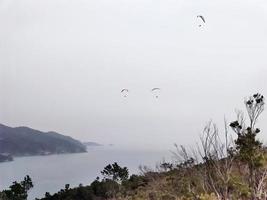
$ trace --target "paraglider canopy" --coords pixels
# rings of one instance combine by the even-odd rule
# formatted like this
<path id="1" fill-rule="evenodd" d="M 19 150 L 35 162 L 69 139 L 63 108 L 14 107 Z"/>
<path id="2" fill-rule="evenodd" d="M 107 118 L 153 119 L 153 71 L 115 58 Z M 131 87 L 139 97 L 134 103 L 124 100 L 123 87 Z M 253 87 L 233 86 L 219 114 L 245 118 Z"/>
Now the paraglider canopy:
<path id="1" fill-rule="evenodd" d="M 125 97 L 127 97 L 129 90 L 125 88 L 121 90 L 121 94 Z"/>
<path id="2" fill-rule="evenodd" d="M 198 21 L 199 25 L 198 26 L 200 27 L 204 25 L 206 22 L 205 18 L 201 15 L 199 15 L 198 14 L 197 19 L 199 19 L 199 23 Z"/>
<path id="3" fill-rule="evenodd" d="M 162 89 L 158 88 L 152 88 L 151 91 L 153 95 L 157 98 L 159 97 L 160 91 Z"/>

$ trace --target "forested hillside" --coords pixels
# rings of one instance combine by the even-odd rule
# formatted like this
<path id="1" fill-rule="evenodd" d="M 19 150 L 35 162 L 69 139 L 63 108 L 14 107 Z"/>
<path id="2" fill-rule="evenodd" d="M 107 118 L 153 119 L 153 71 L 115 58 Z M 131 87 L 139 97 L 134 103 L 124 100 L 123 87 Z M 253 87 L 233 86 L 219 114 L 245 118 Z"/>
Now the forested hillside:
<path id="1" fill-rule="evenodd" d="M 65 136 L 55 132 L 43 132 L 26 127 L 19 127 L 13 128 L 0 124 L 0 154 L 6 155 L 17 156 L 43 155 L 66 153 L 71 153 L 86 152 L 86 147 L 79 141 L 67 136 Z"/>

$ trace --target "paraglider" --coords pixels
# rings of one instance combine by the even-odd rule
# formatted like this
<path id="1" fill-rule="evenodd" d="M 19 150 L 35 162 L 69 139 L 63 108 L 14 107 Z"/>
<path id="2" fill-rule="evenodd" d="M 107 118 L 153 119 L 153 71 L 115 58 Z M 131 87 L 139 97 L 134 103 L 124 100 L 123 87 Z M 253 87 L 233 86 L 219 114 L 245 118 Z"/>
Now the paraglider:
<path id="1" fill-rule="evenodd" d="M 205 18 L 201 15 L 199 15 L 198 14 L 197 19 L 201 20 L 199 22 L 199 26 L 198 24 L 199 27 L 203 26 L 206 22 Z"/>
<path id="2" fill-rule="evenodd" d="M 160 91 L 162 89 L 158 88 L 153 88 L 151 91 L 153 95 L 157 98 L 159 97 Z"/>
<path id="3" fill-rule="evenodd" d="M 127 89 L 123 89 L 122 88 L 121 93 L 124 97 L 127 97 L 129 90 Z"/>

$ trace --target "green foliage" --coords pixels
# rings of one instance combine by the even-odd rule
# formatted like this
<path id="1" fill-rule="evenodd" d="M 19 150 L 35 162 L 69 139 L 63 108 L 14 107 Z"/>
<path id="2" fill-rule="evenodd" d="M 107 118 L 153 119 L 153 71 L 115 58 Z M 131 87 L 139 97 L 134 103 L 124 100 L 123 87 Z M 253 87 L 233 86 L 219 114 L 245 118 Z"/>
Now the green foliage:
<path id="1" fill-rule="evenodd" d="M 164 171 L 168 171 L 173 169 L 174 167 L 172 163 L 166 162 L 164 162 L 160 164 L 160 168 L 164 170 Z"/>
<path id="2" fill-rule="evenodd" d="M 70 189 L 69 186 L 71 185 L 67 184 L 65 185 L 65 189 L 63 189 L 57 193 L 52 195 L 48 193 L 46 193 L 44 198 L 41 199 L 44 200 L 95 200 L 95 196 L 94 196 L 93 192 L 90 187 L 87 186 L 87 187 L 80 186 L 76 188 Z"/>
<path id="3" fill-rule="evenodd" d="M 120 167 L 115 161 L 115 163 L 107 165 L 101 172 L 102 175 L 107 179 L 109 179 L 117 182 L 121 182 L 127 180 L 129 176 L 129 173 L 127 167 Z"/>
<path id="4" fill-rule="evenodd" d="M 108 179 L 103 179 L 102 181 L 96 180 L 91 184 L 91 188 L 94 194 L 95 195 L 99 197 L 110 198 L 115 197 L 116 194 L 120 191 L 120 187 L 118 183 L 116 181 Z"/>
<path id="5" fill-rule="evenodd" d="M 148 184 L 148 180 L 145 176 L 131 175 L 129 179 L 128 180 L 123 182 L 122 185 L 125 189 L 129 191 L 130 190 L 134 190 L 140 187 L 144 187 Z"/>
<path id="6" fill-rule="evenodd" d="M 230 126 L 233 130 L 237 133 L 238 137 L 235 141 L 237 152 L 238 150 L 238 157 L 241 161 L 246 162 L 249 166 L 251 168 L 258 168 L 262 166 L 262 143 L 257 139 L 256 138 L 257 135 L 260 131 L 260 129 L 256 128 L 255 127 L 258 118 L 263 111 L 264 109 L 264 97 L 260 94 L 255 94 L 249 98 L 245 103 L 250 122 L 249 126 L 245 127 L 243 120 L 238 121 L 238 120 L 231 123 Z"/>
<path id="7" fill-rule="evenodd" d="M 251 192 L 249 187 L 247 183 L 243 181 L 242 180 L 241 176 L 234 176 L 236 177 L 232 177 L 232 182 L 233 188 L 232 193 L 233 199 L 239 199 L 241 197 L 247 199 L 248 199 L 250 195 L 251 197 Z"/>
<path id="8" fill-rule="evenodd" d="M 249 167 L 254 168 L 258 168 L 262 166 L 262 161 L 263 157 L 262 152 L 262 143 L 258 140 L 256 138 L 257 134 L 259 131 L 259 129 L 254 130 L 250 127 L 248 127 L 244 130 L 239 128 L 240 124 L 236 121 L 230 124 L 230 126 L 237 132 L 238 136 L 239 137 L 235 140 L 236 148 L 238 152 L 238 158 L 243 162 L 249 163 Z M 238 126 L 237 128 L 235 127 Z"/>
<path id="9" fill-rule="evenodd" d="M 125 166 L 124 168 L 120 167 L 117 163 L 115 163 L 111 165 L 107 165 L 101 173 L 101 174 L 105 176 L 105 178 L 101 180 L 98 176 L 95 181 L 92 182 L 90 186 L 83 187 L 81 184 L 76 188 L 70 188 L 70 185 L 68 184 L 65 185 L 65 189 L 63 189 L 57 193 L 53 195 L 46 193 L 44 198 L 41 200 L 92 200 L 97 199 L 99 200 L 113 198 L 117 196 L 122 190 L 121 186 L 121 182 L 125 183 L 128 182 L 128 170 Z"/>
<path id="10" fill-rule="evenodd" d="M 5 194 L 4 192 L 0 192 L 0 200 L 8 200 L 8 199 Z"/>
<path id="11" fill-rule="evenodd" d="M 259 188 L 260 181 L 266 177 L 262 177 L 265 158 L 265 152 L 261 142 L 256 138 L 257 134 L 260 133 L 260 129 L 255 127 L 257 121 L 260 115 L 264 109 L 264 99 L 263 95 L 257 93 L 250 97 L 245 102 L 246 107 L 250 122 L 248 127 L 245 125 L 243 117 L 240 119 L 231 123 L 230 126 L 237 134 L 237 138 L 235 141 L 237 151 L 236 156 L 242 163 L 244 165 L 248 167 L 248 174 L 246 174 L 249 188 L 251 193 L 251 198 L 256 198 L 258 192 L 262 190 L 263 184 L 261 184 L 261 188 Z"/>
<path id="12" fill-rule="evenodd" d="M 19 183 L 17 182 L 13 182 L 13 184 L 11 185 L 9 190 L 4 190 L 2 195 L 5 196 L 6 199 L 11 200 L 26 200 L 28 196 L 28 194 L 27 194 L 30 189 L 33 188 L 33 184 L 31 178 L 27 175 L 24 179 L 24 180 Z"/>

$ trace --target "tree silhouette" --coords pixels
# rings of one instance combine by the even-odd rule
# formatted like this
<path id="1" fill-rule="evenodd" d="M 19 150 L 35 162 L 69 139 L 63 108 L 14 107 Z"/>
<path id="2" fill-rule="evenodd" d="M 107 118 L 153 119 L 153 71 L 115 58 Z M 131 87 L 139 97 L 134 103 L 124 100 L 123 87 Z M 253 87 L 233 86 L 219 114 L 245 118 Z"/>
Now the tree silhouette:
<path id="1" fill-rule="evenodd" d="M 260 196 L 263 188 L 262 180 L 266 178 L 267 172 L 264 168 L 265 152 L 262 144 L 256 137 L 260 130 L 260 129 L 255 127 L 258 119 L 260 115 L 264 109 L 264 98 L 262 94 L 257 93 L 248 98 L 245 102 L 247 112 L 249 119 L 249 126 L 245 126 L 244 117 L 242 114 L 239 114 L 239 119 L 231 123 L 230 126 L 234 131 L 237 135 L 237 139 L 235 141 L 237 153 L 237 158 L 244 164 L 248 167 L 248 173 L 249 171 L 248 178 L 249 186 L 251 194 L 251 199 L 255 199 L 256 197 Z"/>
<path id="2" fill-rule="evenodd" d="M 9 188 L 11 188 L 8 190 L 4 190 L 3 192 L 5 195 L 7 199 L 18 200 L 26 200 L 28 196 L 28 192 L 32 187 L 33 189 L 33 183 L 30 177 L 27 175 L 24 179 L 24 180 L 19 183 L 15 181 Z"/>
<path id="3" fill-rule="evenodd" d="M 120 167 L 115 161 L 115 163 L 107 165 L 101 172 L 102 175 L 107 179 L 109 179 L 117 182 L 121 182 L 127 180 L 129 176 L 129 173 L 127 167 Z"/>

